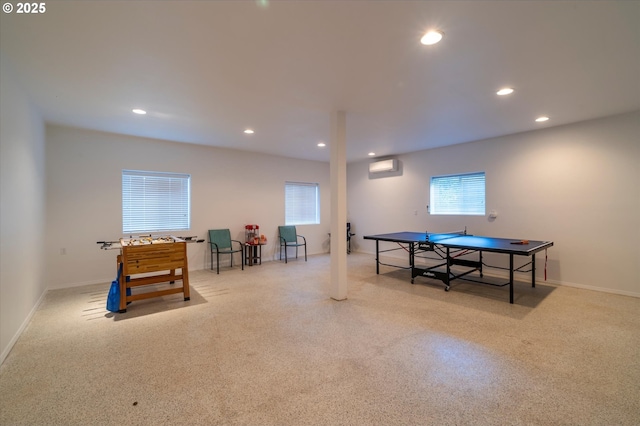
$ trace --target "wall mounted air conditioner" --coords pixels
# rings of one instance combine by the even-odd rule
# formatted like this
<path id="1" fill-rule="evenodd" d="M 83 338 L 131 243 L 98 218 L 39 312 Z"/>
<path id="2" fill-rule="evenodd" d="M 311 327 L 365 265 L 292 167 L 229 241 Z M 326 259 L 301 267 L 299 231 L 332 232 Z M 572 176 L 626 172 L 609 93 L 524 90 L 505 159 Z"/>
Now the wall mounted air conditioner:
<path id="1" fill-rule="evenodd" d="M 369 171 L 370 173 L 393 172 L 398 170 L 398 163 L 397 159 L 389 159 L 375 162 L 369 164 Z"/>

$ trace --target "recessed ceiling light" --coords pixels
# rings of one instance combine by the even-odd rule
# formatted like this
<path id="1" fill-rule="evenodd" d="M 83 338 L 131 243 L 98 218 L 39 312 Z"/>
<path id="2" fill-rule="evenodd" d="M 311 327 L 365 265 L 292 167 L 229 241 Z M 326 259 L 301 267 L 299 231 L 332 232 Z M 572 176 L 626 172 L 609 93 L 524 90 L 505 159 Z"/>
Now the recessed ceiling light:
<path id="1" fill-rule="evenodd" d="M 136 114 L 143 115 L 145 115 L 147 112 L 145 110 L 139 109 L 133 109 L 132 112 Z"/>
<path id="2" fill-rule="evenodd" d="M 514 89 L 512 88 L 502 88 L 495 93 L 500 96 L 508 95 L 514 92 Z"/>
<path id="3" fill-rule="evenodd" d="M 255 132 L 251 129 L 247 129 L 243 131 L 245 132 L 243 133 L 248 134 L 252 134 Z"/>
<path id="4" fill-rule="evenodd" d="M 327 145 L 323 142 L 321 142 L 316 145 L 319 147 L 324 147 Z"/>
<path id="5" fill-rule="evenodd" d="M 442 39 L 444 34 L 442 31 L 436 30 L 430 30 L 421 38 L 420 42 L 424 45 L 432 45 L 437 43 Z"/>
<path id="6" fill-rule="evenodd" d="M 545 116 L 541 116 L 537 118 L 534 120 L 537 122 L 544 122 L 549 120 L 549 117 Z"/>
<path id="7" fill-rule="evenodd" d="M 368 156 L 375 156 L 375 153 L 374 152 L 370 152 L 369 151 Z"/>

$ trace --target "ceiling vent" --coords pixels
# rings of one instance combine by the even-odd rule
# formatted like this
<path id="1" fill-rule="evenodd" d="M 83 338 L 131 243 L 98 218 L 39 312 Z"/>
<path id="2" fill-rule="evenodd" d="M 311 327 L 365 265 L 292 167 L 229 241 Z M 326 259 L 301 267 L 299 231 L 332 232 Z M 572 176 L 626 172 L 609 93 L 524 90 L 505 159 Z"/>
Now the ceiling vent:
<path id="1" fill-rule="evenodd" d="M 369 172 L 371 173 L 394 172 L 398 170 L 398 163 L 397 159 L 389 159 L 375 162 L 369 164 Z"/>

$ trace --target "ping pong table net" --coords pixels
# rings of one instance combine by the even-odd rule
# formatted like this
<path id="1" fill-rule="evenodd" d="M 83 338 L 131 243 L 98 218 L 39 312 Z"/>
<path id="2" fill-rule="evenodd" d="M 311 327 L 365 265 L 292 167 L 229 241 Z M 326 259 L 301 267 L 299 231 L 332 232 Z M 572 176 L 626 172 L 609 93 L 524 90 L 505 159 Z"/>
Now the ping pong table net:
<path id="1" fill-rule="evenodd" d="M 429 233 L 427 230 L 425 234 L 426 236 L 426 241 L 435 243 L 443 241 L 447 239 L 453 238 L 465 235 L 467 234 L 466 226 L 464 230 L 442 233 Z"/>

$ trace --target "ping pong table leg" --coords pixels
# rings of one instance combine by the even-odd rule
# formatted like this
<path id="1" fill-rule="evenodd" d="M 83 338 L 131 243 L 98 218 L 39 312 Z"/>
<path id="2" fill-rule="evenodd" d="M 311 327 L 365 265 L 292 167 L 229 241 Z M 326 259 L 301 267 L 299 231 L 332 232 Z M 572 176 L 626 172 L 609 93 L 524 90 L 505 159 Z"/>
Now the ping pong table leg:
<path id="1" fill-rule="evenodd" d="M 514 302 L 514 288 L 513 290 L 514 284 L 514 256 L 511 252 L 509 255 L 510 259 L 509 281 L 510 297 L 510 303 L 513 304 Z"/>
<path id="2" fill-rule="evenodd" d="M 411 279 L 411 284 L 414 284 L 414 268 L 415 248 L 415 243 L 410 243 L 409 246 L 409 259 L 411 274 L 412 278 Z"/>
<path id="3" fill-rule="evenodd" d="M 535 288 L 536 266 L 535 257 L 536 257 L 535 252 L 532 256 L 532 288 Z"/>
<path id="4" fill-rule="evenodd" d="M 414 267 L 415 259 L 415 243 L 411 243 L 410 246 L 410 256 L 409 261 L 411 269 L 412 268 Z"/>
<path id="5" fill-rule="evenodd" d="M 446 268 L 445 287 L 445 291 L 449 292 L 450 288 L 450 266 L 451 264 L 450 249 L 448 246 L 446 249 Z"/>
<path id="6" fill-rule="evenodd" d="M 379 274 L 379 240 L 376 239 L 376 274 Z"/>

